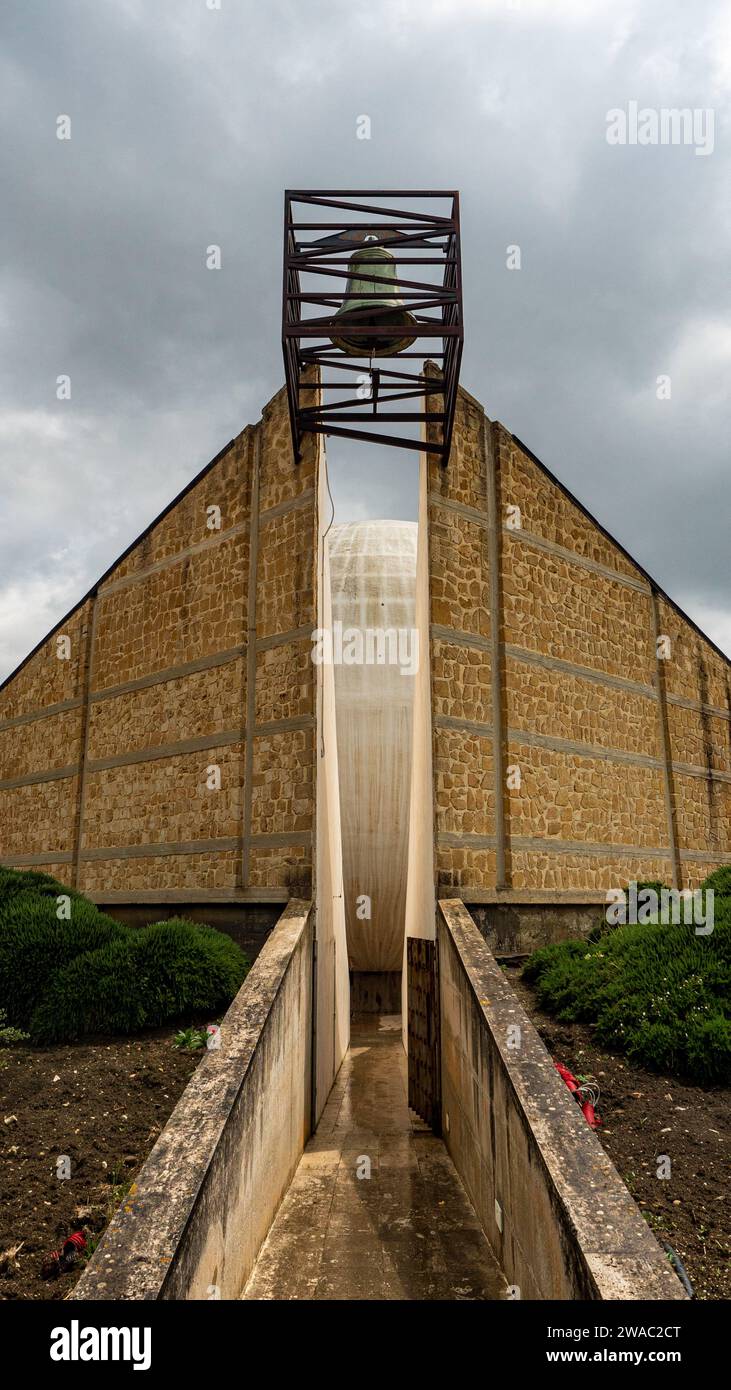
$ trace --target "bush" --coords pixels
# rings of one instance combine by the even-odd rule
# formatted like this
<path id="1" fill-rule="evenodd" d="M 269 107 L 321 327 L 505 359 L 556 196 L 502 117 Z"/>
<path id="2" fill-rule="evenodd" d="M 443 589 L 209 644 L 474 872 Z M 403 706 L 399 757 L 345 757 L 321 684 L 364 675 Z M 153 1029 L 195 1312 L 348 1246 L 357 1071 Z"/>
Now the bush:
<path id="1" fill-rule="evenodd" d="M 86 898 L 45 875 L 23 874 L 0 867 L 0 1010 L 5 1010 L 11 1025 L 29 1030 L 33 1042 L 65 1041 L 91 1033 L 128 1033 L 163 1024 L 188 1013 L 219 1010 L 231 1001 L 249 969 L 246 957 L 231 939 L 209 927 L 175 919 L 134 930 L 107 916 Z M 72 898 L 70 919 L 57 918 L 57 896 L 67 894 Z"/>
<path id="2" fill-rule="evenodd" d="M 704 882 L 703 887 L 713 889 L 717 897 L 731 898 L 731 864 L 720 868 L 713 872 Z"/>
<path id="3" fill-rule="evenodd" d="M 72 1040 L 89 1033 L 131 1033 L 144 1028 L 147 1022 L 144 994 L 144 983 L 136 979 L 134 972 L 134 960 L 128 939 L 123 939 L 109 942 L 95 950 L 79 954 L 55 972 L 30 1020 L 30 1032 L 33 1042 L 46 1043 Z"/>
<path id="4" fill-rule="evenodd" d="M 11 899 L 22 893 L 54 898 L 63 893 L 74 899 L 82 896 L 74 889 L 63 886 L 59 881 L 49 875 L 36 872 L 11 869 L 0 865 L 0 914 Z"/>
<path id="5" fill-rule="evenodd" d="M 652 890 L 660 897 L 662 890 L 668 886 L 668 885 L 659 880 L 636 880 L 636 889 L 638 896 L 644 890 Z M 629 898 L 629 887 L 624 890 L 626 900 Z"/>
<path id="6" fill-rule="evenodd" d="M 618 926 L 589 942 L 571 940 L 536 951 L 524 969 L 524 976 L 535 983 L 538 1003 L 561 1020 L 587 1022 L 594 1026 L 596 1041 L 626 1052 L 631 1059 L 651 1069 L 671 1071 L 701 1082 L 727 1082 L 731 1080 L 731 899 L 717 884 L 727 870 L 719 870 L 701 885 L 716 890 L 714 931 L 708 936 L 697 937 L 691 926 L 655 923 Z"/>
<path id="7" fill-rule="evenodd" d="M 198 925 L 182 919 L 170 919 L 132 934 L 131 944 L 135 957 L 135 969 L 145 984 L 145 996 L 150 1026 L 184 1013 L 193 1013 L 206 1009 L 215 1011 L 233 998 L 245 977 L 247 965 L 245 956 L 231 938 L 211 927 Z"/>
<path id="8" fill-rule="evenodd" d="M 101 912 L 88 900 L 77 896 L 72 903 L 70 920 L 59 919 L 56 914 L 56 897 L 32 892 L 13 892 L 7 904 L 0 888 L 0 1007 L 5 1008 L 13 1024 L 23 1028 L 29 1028 L 34 1010 L 44 996 L 54 975 L 65 965 L 79 955 L 95 951 L 122 937 L 128 930 Z"/>

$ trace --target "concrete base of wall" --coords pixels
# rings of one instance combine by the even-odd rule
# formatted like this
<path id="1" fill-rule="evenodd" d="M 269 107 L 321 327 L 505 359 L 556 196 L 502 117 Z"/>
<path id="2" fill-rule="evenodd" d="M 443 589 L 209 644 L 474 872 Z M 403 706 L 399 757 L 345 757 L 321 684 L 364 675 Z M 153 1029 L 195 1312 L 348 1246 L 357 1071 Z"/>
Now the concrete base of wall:
<path id="1" fill-rule="evenodd" d="M 384 972 L 368 972 L 352 971 L 350 975 L 351 990 L 350 1003 L 351 1014 L 373 1013 L 380 1014 L 400 1014 L 402 1006 L 402 971 Z"/>
<path id="2" fill-rule="evenodd" d="M 603 920 L 604 907 L 596 903 L 558 904 L 550 905 L 533 903 L 483 904 L 464 902 L 494 957 L 511 957 L 530 954 L 540 947 L 571 938 L 587 938 L 592 930 Z"/>
<path id="3" fill-rule="evenodd" d="M 185 1300 L 237 1299 L 244 1288 L 274 1216 L 290 1182 L 310 1132 L 312 1072 L 312 974 L 313 916 L 310 903 L 291 900 L 222 1022 L 220 1047 L 206 1053 L 73 1292 L 74 1300 Z"/>
<path id="4" fill-rule="evenodd" d="M 684 1291 L 622 1180 L 554 1068 L 551 1058 L 460 900 L 440 901 L 437 916 L 441 1037 L 442 1127 L 445 1141 L 489 1241 L 507 1277 L 522 1299 L 598 1300 L 685 1299 Z"/>
<path id="5" fill-rule="evenodd" d="M 107 903 L 97 897 L 97 905 L 110 916 L 130 926 L 140 927 L 174 917 L 182 917 L 192 921 L 212 926 L 230 936 L 252 961 L 257 957 L 282 912 L 281 905 L 273 903 L 221 903 L 182 902 L 173 904 L 153 903 Z"/>

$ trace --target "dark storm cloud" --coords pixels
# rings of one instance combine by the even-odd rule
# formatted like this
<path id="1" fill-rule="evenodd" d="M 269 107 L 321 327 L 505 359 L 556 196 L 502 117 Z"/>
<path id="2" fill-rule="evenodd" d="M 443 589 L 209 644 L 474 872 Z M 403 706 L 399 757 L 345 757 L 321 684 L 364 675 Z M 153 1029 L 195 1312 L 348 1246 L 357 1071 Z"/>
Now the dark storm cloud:
<path id="1" fill-rule="evenodd" d="M 1 318 L 5 345 L 0 386 L 4 526 L 0 576 L 0 669 L 9 670 L 204 462 L 257 413 L 282 382 L 279 336 L 281 201 L 284 186 L 444 186 L 462 190 L 467 335 L 462 378 L 466 387 L 538 454 L 719 642 L 731 647 L 728 559 L 729 187 L 728 124 L 731 29 L 720 4 L 645 1 L 601 7 L 575 1 L 371 0 L 368 6 L 222 1 L 218 11 L 201 0 L 8 0 L 3 8 L 0 104 L 3 125 Z M 415 515 L 415 465 L 412 456 L 386 453 L 376 460 L 332 442 L 328 454 L 339 519 Z M 607 111 L 635 99 L 641 106 L 714 108 L 714 150 L 705 157 L 690 147 L 612 147 L 605 140 Z M 222 246 L 222 270 L 205 270 L 205 247 Z M 71 401 L 56 401 L 56 377 L 71 376 Z M 71 116 L 72 140 L 56 140 L 56 117 Z M 356 140 L 356 117 L 371 116 L 372 140 Z M 670 373 L 673 397 L 657 400 L 656 378 Z M 522 269 L 506 270 L 506 247 L 521 247 Z"/>

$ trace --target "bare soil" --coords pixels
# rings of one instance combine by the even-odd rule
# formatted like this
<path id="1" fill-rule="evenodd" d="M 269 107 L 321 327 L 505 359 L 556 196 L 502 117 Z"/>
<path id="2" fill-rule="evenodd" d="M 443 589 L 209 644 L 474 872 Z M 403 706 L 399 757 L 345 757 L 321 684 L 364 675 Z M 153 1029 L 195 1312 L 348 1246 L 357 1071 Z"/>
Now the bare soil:
<path id="1" fill-rule="evenodd" d="M 603 1122 L 596 1132 L 660 1243 L 668 1242 L 680 1256 L 697 1298 L 723 1300 L 731 1298 L 731 1233 L 729 1140 L 731 1136 L 731 1090 L 723 1087 L 704 1088 L 661 1073 L 649 1072 L 620 1055 L 595 1044 L 590 1026 L 558 1021 L 538 1009 L 533 988 L 519 978 L 522 966 L 510 963 L 503 968 L 552 1057 L 578 1075 L 594 1077 L 602 1090 L 597 1110 Z M 669 1155 L 671 1162 L 670 1178 L 658 1178 L 658 1156 Z"/>
<path id="2" fill-rule="evenodd" d="M 89 1040 L 77 1044 L 42 1047 L 19 1045 L 0 1049 L 0 1299 L 50 1300 L 67 1298 L 112 1215 L 136 1176 L 203 1054 L 180 1052 L 172 1047 L 174 1033 L 169 1027 L 124 1038 Z M 42 1271 L 49 1255 L 75 1231 L 83 1231 L 88 1245 L 78 1264 L 56 1277 L 44 1277 Z M 63 1155 L 69 1159 L 70 1178 L 60 1176 Z"/>

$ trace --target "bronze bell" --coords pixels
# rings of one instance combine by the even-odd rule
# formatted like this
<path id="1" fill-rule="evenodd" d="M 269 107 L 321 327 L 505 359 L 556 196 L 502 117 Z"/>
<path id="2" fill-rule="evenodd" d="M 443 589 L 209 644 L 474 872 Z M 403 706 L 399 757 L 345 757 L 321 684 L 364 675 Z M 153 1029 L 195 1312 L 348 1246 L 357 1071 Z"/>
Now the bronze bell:
<path id="1" fill-rule="evenodd" d="M 416 323 L 416 317 L 404 307 L 396 277 L 396 262 L 392 252 L 381 246 L 370 247 L 366 244 L 352 255 L 349 262 L 346 296 L 335 316 L 339 321 L 339 335 L 331 338 L 332 344 L 351 355 L 374 356 L 389 356 L 406 350 L 416 339 L 409 331 Z M 373 329 L 370 333 L 349 338 L 347 331 L 349 325 Z M 384 327 L 389 328 L 399 327 L 405 330 L 404 336 L 397 338 L 385 336 L 382 331 Z M 377 277 L 378 283 L 362 279 L 362 274 Z"/>

